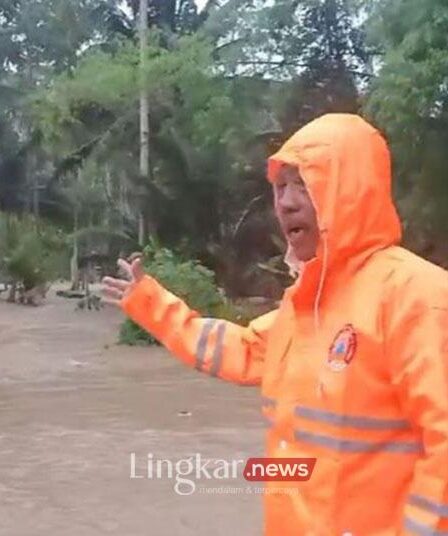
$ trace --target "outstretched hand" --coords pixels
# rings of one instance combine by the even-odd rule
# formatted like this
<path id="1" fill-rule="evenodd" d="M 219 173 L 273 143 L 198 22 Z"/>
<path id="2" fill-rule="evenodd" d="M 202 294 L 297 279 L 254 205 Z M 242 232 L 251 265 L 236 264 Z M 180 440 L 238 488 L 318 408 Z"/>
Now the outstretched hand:
<path id="1" fill-rule="evenodd" d="M 119 306 L 122 299 L 126 297 L 132 290 L 142 279 L 145 275 L 142 263 L 142 258 L 140 257 L 130 263 L 123 259 L 118 259 L 118 265 L 124 275 L 122 279 L 107 277 L 103 278 L 101 291 L 104 296 L 103 301 L 107 303 Z"/>

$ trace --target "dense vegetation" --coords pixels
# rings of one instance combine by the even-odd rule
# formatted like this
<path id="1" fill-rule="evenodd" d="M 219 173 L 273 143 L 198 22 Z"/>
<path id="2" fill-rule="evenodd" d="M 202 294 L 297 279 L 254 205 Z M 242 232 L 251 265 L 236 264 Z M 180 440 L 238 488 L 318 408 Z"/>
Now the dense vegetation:
<path id="1" fill-rule="evenodd" d="M 361 112 L 387 133 L 393 149 L 396 175 L 396 196 L 405 225 L 408 246 L 444 265 L 448 259 L 446 248 L 448 189 L 448 7 L 440 0 L 369 0 L 294 0 L 269 2 L 262 0 L 209 0 L 200 13 L 192 0 L 148 0 L 147 32 L 136 0 L 0 0 L 0 209 L 3 213 L 0 236 L 0 269 L 24 283 L 24 277 L 10 258 L 13 239 L 16 256 L 25 251 L 38 263 L 30 269 L 38 280 L 43 265 L 61 265 L 60 252 L 64 249 L 74 280 L 81 260 L 94 253 L 103 262 L 141 248 L 153 240 L 185 258 L 198 259 L 213 272 L 228 296 L 261 295 L 277 297 L 287 280 L 281 260 L 284 246 L 272 215 L 270 189 L 264 178 L 266 156 L 303 123 L 327 111 Z M 24 229 L 11 239 L 6 230 L 15 227 Z M 56 246 L 45 237 L 50 234 L 65 244 Z"/>

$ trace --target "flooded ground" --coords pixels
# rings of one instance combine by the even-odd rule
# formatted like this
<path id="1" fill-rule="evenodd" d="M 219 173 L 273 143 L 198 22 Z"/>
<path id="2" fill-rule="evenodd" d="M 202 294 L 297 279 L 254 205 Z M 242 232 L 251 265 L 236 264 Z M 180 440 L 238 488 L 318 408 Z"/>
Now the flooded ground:
<path id="1" fill-rule="evenodd" d="M 122 536 L 229 535 L 254 536 L 262 533 L 261 495 L 249 493 L 244 479 L 209 482 L 203 473 L 193 494 L 182 496 L 173 491 L 175 480 L 165 476 L 161 479 L 147 479 L 148 453 L 154 460 L 167 459 L 174 462 L 199 454 L 205 459 L 237 460 L 262 454 L 264 431 L 260 416 L 258 391 L 210 379 L 186 368 L 161 349 L 118 347 L 115 343 L 117 328 L 121 320 L 120 312 L 107 308 L 101 312 L 75 311 L 74 302 L 51 295 L 45 306 L 36 308 L 12 305 L 0 301 L 0 536 L 75 536 L 118 535 Z M 131 479 L 131 453 L 135 455 L 135 475 L 145 477 Z"/>

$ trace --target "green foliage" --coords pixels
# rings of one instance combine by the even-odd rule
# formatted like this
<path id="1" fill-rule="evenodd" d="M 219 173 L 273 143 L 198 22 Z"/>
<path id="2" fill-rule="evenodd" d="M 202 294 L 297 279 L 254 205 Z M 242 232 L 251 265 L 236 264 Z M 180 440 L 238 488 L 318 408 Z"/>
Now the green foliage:
<path id="1" fill-rule="evenodd" d="M 313 72 L 323 78 L 333 75 L 332 71 L 349 72 L 361 77 L 368 73 L 367 66 L 368 55 L 365 47 L 363 30 L 358 2 L 351 0 L 302 0 L 287 2 L 229 0 L 222 8 L 212 13 L 204 28 L 212 34 L 225 32 L 226 37 L 221 56 L 222 61 L 237 72 L 252 76 L 258 74 L 285 81 L 303 74 Z"/>
<path id="2" fill-rule="evenodd" d="M 124 345 L 133 346 L 160 345 L 160 343 L 150 334 L 141 328 L 130 319 L 126 319 L 120 326 L 119 335 L 119 343 Z"/>
<path id="3" fill-rule="evenodd" d="M 168 290 L 184 301 L 190 308 L 198 312 L 204 317 L 209 317 L 222 319 L 242 325 L 246 325 L 257 316 L 256 310 L 246 305 L 237 306 L 225 298 L 222 292 L 217 286 L 215 280 L 215 274 L 196 260 L 186 260 L 180 255 L 166 248 L 161 248 L 153 241 L 144 251 L 144 263 L 145 271 L 157 280 Z M 130 345 L 154 345 L 159 343 L 152 335 L 143 330 L 128 318 L 121 326 L 119 336 L 120 343 Z"/>
<path id="4" fill-rule="evenodd" d="M 448 87 L 447 83 L 448 63 L 447 51 L 448 43 L 448 6 L 440 0 L 429 0 L 425 2 L 397 0 L 385 0 L 376 3 L 376 9 L 372 18 L 371 39 L 383 52 L 379 77 L 373 82 L 365 110 L 387 133 L 394 151 L 396 173 L 398 178 L 397 191 L 405 221 L 405 226 L 410 235 L 420 234 L 426 236 L 426 242 L 431 242 L 430 237 L 446 237 L 448 222 L 446 211 L 448 204 L 448 156 L 446 149 L 448 142 Z"/>
<path id="5" fill-rule="evenodd" d="M 299 0 L 295 1 L 247 0 L 210 1 L 199 15 L 193 0 L 171 1 L 149 0 L 149 44 L 143 59 L 137 44 L 138 0 L 0 0 L 0 210 L 42 214 L 72 233 L 74 251 L 94 228 L 104 230 L 104 251 L 115 251 L 123 246 L 109 247 L 113 236 L 136 240 L 140 213 L 149 233 L 173 250 L 188 241 L 187 257 L 198 258 L 212 268 L 230 296 L 263 294 L 262 272 L 256 267 L 279 253 L 272 238 L 277 231 L 270 218 L 270 189 L 264 178 L 266 156 L 304 123 L 326 112 L 357 112 L 364 101 L 366 114 L 388 133 L 394 155 L 398 197 L 408 233 L 418 232 L 426 241 L 446 234 L 448 117 L 447 112 L 447 8 L 443 0 Z M 139 97 L 143 88 L 149 98 L 150 172 L 145 178 L 140 175 Z M 370 32 L 369 42 L 365 38 L 366 18 Z"/>
<path id="6" fill-rule="evenodd" d="M 31 178 L 38 181 L 44 195 L 44 185 L 49 181 L 53 162 L 41 151 L 39 129 L 30 116 L 28 102 L 36 89 L 50 86 L 54 76 L 64 72 L 70 72 L 87 51 L 92 48 L 104 46 L 110 39 L 112 7 L 112 2 L 105 0 L 41 0 L 37 1 L 21 0 L 1 0 L 0 5 L 0 209 L 19 211 L 26 207 L 32 195 Z"/>
<path id="7" fill-rule="evenodd" d="M 144 249 L 144 263 L 145 271 L 157 280 L 166 288 L 188 304 L 193 309 L 205 316 L 214 316 L 224 311 L 225 303 L 216 285 L 213 272 L 205 267 L 200 262 L 193 260 L 184 260 L 181 256 L 166 248 L 160 248 L 154 242 Z M 129 320 L 125 320 L 120 332 L 120 342 L 126 344 L 155 343 L 154 338 L 144 332 Z"/>
<path id="8" fill-rule="evenodd" d="M 2 254 L 0 258 L 0 273 L 14 281 L 24 286 L 25 290 L 29 290 L 35 287 L 54 280 L 60 275 L 63 268 L 63 263 L 68 261 L 65 238 L 55 228 L 42 222 L 37 222 L 33 217 L 20 217 L 0 213 L 0 250 Z"/>
<path id="9" fill-rule="evenodd" d="M 44 134 L 46 145 L 55 157 L 62 152 L 66 154 L 93 143 L 94 149 L 79 167 L 84 177 L 93 182 L 102 182 L 101 177 L 107 177 L 110 189 L 114 189 L 117 197 L 108 192 L 109 211 L 136 228 L 135 215 L 144 210 L 152 228 L 165 243 L 175 245 L 186 235 L 194 237 L 194 252 L 204 252 L 211 237 L 220 239 L 223 220 L 238 220 L 241 209 L 235 202 L 234 189 L 250 166 L 247 147 L 253 142 L 257 126 L 250 102 L 256 90 L 242 92 L 236 82 L 228 81 L 215 74 L 212 48 L 209 41 L 198 35 L 179 37 L 171 48 L 164 47 L 162 33 L 153 30 L 143 66 L 138 64 L 139 52 L 133 43 L 123 42 L 113 51 L 87 53 L 75 71 L 54 79 L 51 89 L 40 92 L 33 103 L 34 118 Z M 139 144 L 137 118 L 138 97 L 142 84 L 148 93 L 150 112 L 151 180 L 140 177 L 136 164 Z M 74 185 L 86 183 L 75 173 L 58 182 L 69 182 L 65 197 L 77 199 Z M 83 207 L 85 212 L 94 203 L 90 194 Z M 85 173 L 89 166 L 94 172 Z"/>
<path id="10" fill-rule="evenodd" d="M 169 290 L 188 303 L 190 307 L 204 315 L 213 316 L 216 307 L 222 304 L 223 300 L 216 285 L 214 273 L 195 260 L 184 260 L 174 252 L 166 248 L 159 248 L 154 243 L 146 247 L 144 251 L 145 260 L 144 262 L 145 270 Z"/>

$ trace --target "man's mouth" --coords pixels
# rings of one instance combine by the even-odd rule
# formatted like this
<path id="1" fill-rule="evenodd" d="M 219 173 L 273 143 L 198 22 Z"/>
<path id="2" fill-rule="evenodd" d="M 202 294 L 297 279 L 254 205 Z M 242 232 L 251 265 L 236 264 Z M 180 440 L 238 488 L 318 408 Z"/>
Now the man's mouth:
<path id="1" fill-rule="evenodd" d="M 304 230 L 302 227 L 298 226 L 293 226 L 295 227 L 290 227 L 287 231 L 287 236 L 290 238 L 295 240 L 300 237 Z"/>

